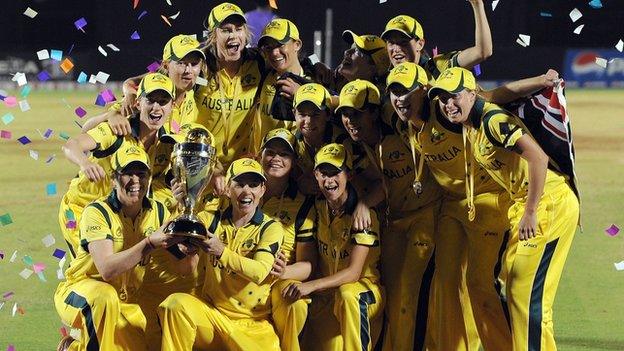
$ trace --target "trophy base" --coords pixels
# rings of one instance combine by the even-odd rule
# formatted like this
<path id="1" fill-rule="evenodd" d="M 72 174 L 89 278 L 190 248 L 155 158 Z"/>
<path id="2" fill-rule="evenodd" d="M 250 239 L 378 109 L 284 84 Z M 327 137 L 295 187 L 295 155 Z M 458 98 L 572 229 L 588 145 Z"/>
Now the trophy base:
<path id="1" fill-rule="evenodd" d="M 164 232 L 172 234 L 176 236 L 186 237 L 190 239 L 196 239 L 202 241 L 206 239 L 207 235 L 207 231 L 204 225 L 200 222 L 196 220 L 185 218 L 178 218 L 169 223 Z"/>

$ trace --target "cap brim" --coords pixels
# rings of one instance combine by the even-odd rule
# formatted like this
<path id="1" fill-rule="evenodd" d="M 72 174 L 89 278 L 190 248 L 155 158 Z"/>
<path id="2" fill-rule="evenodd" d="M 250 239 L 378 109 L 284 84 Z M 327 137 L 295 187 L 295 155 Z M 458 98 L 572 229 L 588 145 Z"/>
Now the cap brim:
<path id="1" fill-rule="evenodd" d="M 163 88 L 159 87 L 148 91 L 147 90 L 143 92 L 143 96 L 146 96 L 156 91 L 157 91 L 161 90 L 165 92 L 173 99 L 173 96 L 170 91 L 167 90 Z"/>
<path id="2" fill-rule="evenodd" d="M 291 38 L 287 36 L 287 37 L 281 39 L 281 40 L 272 36 L 273 35 L 262 35 L 258 40 L 258 47 L 261 47 L 264 41 L 270 38 L 276 41 L 281 44 L 286 44 L 289 40 L 290 42 Z"/>
<path id="3" fill-rule="evenodd" d="M 296 105 L 293 106 L 295 109 L 302 105 L 302 104 L 306 103 L 310 104 L 314 106 L 320 110 L 327 108 L 327 106 L 325 105 L 320 105 L 313 101 L 308 99 L 306 99 L 304 100 L 298 101 Z"/>
<path id="4" fill-rule="evenodd" d="M 344 169 L 344 165 L 342 166 L 338 166 L 335 164 L 327 161 L 323 161 L 323 162 L 316 164 L 314 168 L 315 170 L 319 167 L 326 164 L 327 165 L 329 165 L 341 171 Z"/>
<path id="5" fill-rule="evenodd" d="M 342 34 L 342 38 L 346 43 L 350 45 L 354 43 L 355 39 L 357 36 L 355 33 L 350 30 L 344 30 Z"/>
<path id="6" fill-rule="evenodd" d="M 391 29 L 385 30 L 381 35 L 380 37 L 384 40 L 386 40 L 386 38 L 385 37 L 390 33 L 394 31 L 395 31 L 402 34 L 408 38 L 410 39 L 415 38 L 417 37 L 415 36 L 410 34 L 405 31 L 400 29 L 393 28 Z"/>
<path id="7" fill-rule="evenodd" d="M 159 139 L 160 141 L 165 143 L 172 144 L 180 143 L 185 141 L 185 137 L 183 135 L 179 134 L 163 134 Z"/>
<path id="8" fill-rule="evenodd" d="M 267 180 L 267 178 L 261 173 L 254 171 L 247 171 L 230 178 L 230 180 L 235 180 L 240 177 L 247 174 L 251 174 L 255 175 L 259 177 L 264 181 L 266 182 Z"/>
<path id="9" fill-rule="evenodd" d="M 274 140 L 280 140 L 287 144 L 290 149 L 294 154 L 295 152 L 295 150 L 293 145 L 286 139 L 280 136 L 275 136 L 271 138 L 262 143 L 261 148 L 262 149 L 264 149 L 266 145 L 270 142 Z"/>
<path id="10" fill-rule="evenodd" d="M 119 168 L 118 169 L 119 172 L 123 172 L 125 170 L 129 167 L 133 165 L 138 165 L 142 166 L 148 170 L 149 170 L 149 165 L 144 162 L 140 160 L 134 160 L 124 165 Z"/>
<path id="11" fill-rule="evenodd" d="M 452 94 L 456 94 L 460 92 L 465 89 L 461 86 L 458 87 L 454 89 L 451 89 L 443 87 L 434 87 L 429 90 L 428 95 L 429 99 L 433 99 L 443 92 L 447 92 Z"/>
<path id="12" fill-rule="evenodd" d="M 247 23 L 247 21 L 244 15 L 239 13 L 233 13 L 223 18 L 222 22 L 221 20 L 218 25 L 219 25 L 225 22 L 229 19 L 234 16 L 240 17 L 242 19 L 244 23 Z"/>

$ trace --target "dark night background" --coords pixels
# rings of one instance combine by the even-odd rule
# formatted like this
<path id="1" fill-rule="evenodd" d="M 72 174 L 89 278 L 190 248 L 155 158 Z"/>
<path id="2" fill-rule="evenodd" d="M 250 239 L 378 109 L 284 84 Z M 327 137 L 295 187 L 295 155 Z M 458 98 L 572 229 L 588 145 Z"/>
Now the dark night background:
<path id="1" fill-rule="evenodd" d="M 60 49 L 66 55 L 73 44 L 71 56 L 75 64 L 74 79 L 81 70 L 91 75 L 101 71 L 111 73 L 111 80 L 121 80 L 128 76 L 145 72 L 147 65 L 161 57 L 163 44 L 172 36 L 180 33 L 201 34 L 204 21 L 211 8 L 222 1 L 172 0 L 172 7 L 163 0 L 141 0 L 136 10 L 132 8 L 133 0 L 32 0 L 28 1 L 4 0 L 0 17 L 3 32 L 0 38 L 0 60 L 14 55 L 36 61 L 36 51 L 43 49 Z M 493 37 L 495 55 L 481 65 L 482 79 L 495 80 L 511 79 L 542 73 L 549 67 L 561 70 L 565 49 L 577 47 L 613 48 L 620 38 L 624 38 L 624 0 L 603 0 L 603 9 L 592 9 L 586 1 L 534 1 L 500 0 L 496 9 L 492 12 L 491 0 L 486 0 L 485 5 Z M 277 0 L 279 16 L 290 19 L 298 25 L 306 53 L 312 53 L 312 31 L 325 29 L 325 8 L 334 8 L 333 65 L 338 64 L 346 45 L 339 39 L 343 29 L 351 29 L 360 34 L 380 34 L 388 19 L 399 14 L 408 14 L 420 21 L 424 28 L 428 52 L 436 45 L 441 52 L 468 47 L 474 44 L 474 27 L 472 11 L 468 2 L 461 0 L 416 1 L 390 0 L 381 5 L 378 0 L 310 1 Z M 121 51 L 116 53 L 107 48 L 108 57 L 101 56 L 96 47 L 110 43 L 116 45 Z M 531 35 L 531 44 L 526 49 L 515 43 L 520 33 Z M 574 24 L 567 15 L 576 6 L 584 16 Z M 73 22 L 84 16 L 88 23 L 83 33 L 75 28 Z M 245 11 L 253 9 L 256 3 L 246 0 L 234 1 Z M 159 15 L 169 16 L 181 11 L 177 19 L 171 20 L 172 28 L 166 25 Z M 21 14 L 29 6 L 39 12 L 33 20 Z M 572 32 L 579 24 L 586 24 L 581 34 L 577 35 Z M 136 29 L 142 38 L 133 42 L 129 37 Z M 9 71 L 0 73 L 0 79 L 9 79 Z M 136 19 L 143 10 L 149 11 L 140 21 Z M 552 13 L 552 17 L 541 17 L 540 12 Z"/>

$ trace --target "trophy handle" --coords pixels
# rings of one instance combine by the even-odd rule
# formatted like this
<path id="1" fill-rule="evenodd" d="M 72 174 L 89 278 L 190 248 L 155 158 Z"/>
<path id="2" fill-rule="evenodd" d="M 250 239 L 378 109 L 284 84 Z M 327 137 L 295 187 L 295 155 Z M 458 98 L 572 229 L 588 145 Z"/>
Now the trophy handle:
<path id="1" fill-rule="evenodd" d="M 181 157 L 175 157 L 175 160 L 173 164 L 173 173 L 176 180 L 185 190 L 185 192 L 187 195 L 189 190 L 187 187 L 186 176 L 187 178 L 187 172 L 184 166 L 183 161 Z M 194 202 L 192 205 L 188 195 L 183 198 L 184 203 L 178 205 L 182 205 L 183 209 L 183 213 L 189 215 L 192 213 L 192 206 L 194 206 Z"/>

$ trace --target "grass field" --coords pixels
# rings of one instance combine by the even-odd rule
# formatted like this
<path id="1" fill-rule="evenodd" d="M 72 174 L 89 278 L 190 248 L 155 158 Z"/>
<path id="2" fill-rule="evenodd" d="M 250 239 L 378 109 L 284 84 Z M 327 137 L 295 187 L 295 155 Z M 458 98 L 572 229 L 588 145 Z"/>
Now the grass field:
<path id="1" fill-rule="evenodd" d="M 65 160 L 60 149 L 65 140 L 59 138 L 60 131 L 74 136 L 79 130 L 74 121 L 82 122 L 74 113 L 75 107 L 82 106 L 89 112 L 86 118 L 103 110 L 93 105 L 96 93 L 82 92 L 44 92 L 34 91 L 27 97 L 32 109 L 26 112 L 0 105 L 0 117 L 12 112 L 16 119 L 8 125 L 0 124 L 0 129 L 12 131 L 12 140 L 0 139 L 0 165 L 1 179 L 0 215 L 10 213 L 14 223 L 0 227 L 0 249 L 5 255 L 0 261 L 0 294 L 14 292 L 12 296 L 0 299 L 6 302 L 0 310 L 0 350 L 5 350 L 10 343 L 18 350 L 54 350 L 60 337 L 59 329 L 61 325 L 54 308 L 52 297 L 57 284 L 56 271 L 59 261 L 51 255 L 55 248 L 66 249 L 58 228 L 57 216 L 59 200 L 67 189 L 68 181 L 77 173 L 77 167 Z M 614 262 L 624 261 L 624 232 L 614 237 L 607 236 L 604 230 L 612 224 L 624 226 L 624 113 L 623 91 L 594 91 L 576 90 L 568 92 L 568 108 L 571 115 L 577 153 L 577 170 L 583 197 L 582 212 L 584 233 L 577 233 L 560 285 L 555 307 L 555 330 L 560 350 L 624 350 L 624 335 L 621 331 L 624 324 L 624 271 L 615 271 Z M 25 254 L 31 256 L 34 262 L 43 262 L 46 266 L 44 273 L 47 282 L 43 282 L 34 274 L 25 280 L 18 274 L 27 267 L 22 260 Z M 53 234 L 57 243 L 46 249 L 40 240 L 48 234 Z M 57 195 L 49 196 L 45 192 L 48 183 L 57 183 Z M 28 136 L 33 142 L 22 146 L 16 139 L 24 135 Z M 49 128 L 55 131 L 47 141 L 37 131 L 45 132 Z M 24 310 L 11 317 L 15 302 Z M 38 161 L 29 156 L 29 149 L 38 152 Z M 9 260 L 16 249 L 18 258 L 12 264 Z M 53 153 L 57 157 L 47 165 L 46 161 Z"/>

